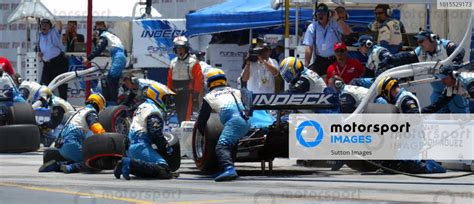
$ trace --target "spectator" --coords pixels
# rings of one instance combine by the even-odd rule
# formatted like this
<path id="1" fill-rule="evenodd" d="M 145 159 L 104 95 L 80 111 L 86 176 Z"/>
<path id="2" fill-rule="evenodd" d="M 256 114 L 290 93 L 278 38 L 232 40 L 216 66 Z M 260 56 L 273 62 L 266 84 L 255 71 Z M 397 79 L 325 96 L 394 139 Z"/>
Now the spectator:
<path id="1" fill-rule="evenodd" d="M 369 24 L 369 29 L 374 32 L 378 32 L 377 37 L 377 43 L 383 47 L 387 48 L 392 54 L 398 53 L 402 46 L 402 33 L 406 32 L 402 22 L 392 18 L 391 19 L 392 11 L 388 4 L 378 4 L 376 7 L 374 12 L 376 17 L 375 21 Z"/>
<path id="2" fill-rule="evenodd" d="M 336 43 L 333 48 L 335 53 L 336 58 L 336 62 L 329 66 L 327 70 L 326 83 L 332 78 L 336 76 L 341 77 L 345 84 L 349 84 L 352 79 L 360 77 L 364 71 L 364 66 L 358 61 L 354 59 L 348 57 L 347 52 L 347 46 L 343 43 Z"/>
<path id="3" fill-rule="evenodd" d="M 334 52 L 331 46 L 338 42 L 342 42 L 342 35 L 349 35 L 351 31 L 350 27 L 345 23 L 346 15 L 345 9 L 338 9 L 337 16 L 337 20 L 333 19 L 330 19 L 331 15 L 328 6 L 325 4 L 319 4 L 316 9 L 315 16 L 318 22 L 314 22 L 308 26 L 304 37 L 303 44 L 306 45 L 305 58 L 305 65 L 321 76 L 325 74 L 328 66 L 335 62 Z M 314 63 L 310 65 L 312 57 L 314 58 Z"/>
<path id="4" fill-rule="evenodd" d="M 284 40 L 279 40 L 276 45 L 274 49 L 273 48 L 272 58 L 276 59 L 279 62 L 277 63 L 281 63 L 284 60 L 285 56 Z"/>
<path id="5" fill-rule="evenodd" d="M 253 48 L 257 50 L 261 50 L 256 60 L 251 58 L 253 58 L 250 54 L 245 60 L 245 66 L 243 71 L 241 77 L 242 82 L 246 83 L 247 89 L 255 93 L 275 93 L 275 79 L 279 74 L 277 60 L 270 58 L 271 52 L 271 48 L 267 43 L 263 43 L 261 47 Z"/>
<path id="6" fill-rule="evenodd" d="M 38 56 L 43 59 L 44 65 L 40 83 L 47 86 L 55 77 L 63 73 L 68 71 L 68 61 L 64 53 L 65 48 L 61 41 L 61 35 L 62 25 L 61 21 L 57 21 L 54 27 L 49 19 L 43 19 L 40 21 L 41 31 L 39 38 L 39 51 Z M 65 100 L 67 100 L 67 84 L 59 86 L 59 96 Z"/>
<path id="7" fill-rule="evenodd" d="M 62 41 L 65 46 L 66 52 L 74 52 L 75 50 L 75 44 L 79 42 L 80 43 L 84 43 L 84 37 L 82 34 L 78 34 L 77 31 L 77 21 L 68 21 L 67 25 L 66 32 L 62 37 Z"/>

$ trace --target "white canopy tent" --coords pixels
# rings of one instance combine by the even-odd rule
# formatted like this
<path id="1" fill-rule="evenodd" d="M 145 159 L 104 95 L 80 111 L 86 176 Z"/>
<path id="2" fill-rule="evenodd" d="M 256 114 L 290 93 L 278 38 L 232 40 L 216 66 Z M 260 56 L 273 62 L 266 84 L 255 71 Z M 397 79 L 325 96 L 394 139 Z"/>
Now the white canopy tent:
<path id="1" fill-rule="evenodd" d="M 130 21 L 134 18 L 138 18 L 142 16 L 145 12 L 145 5 L 140 5 L 136 6 L 136 3 L 143 2 L 145 1 L 135 0 L 93 0 L 93 21 Z M 72 20 L 85 21 L 87 17 L 87 0 L 81 0 L 67 1 L 67 3 L 63 0 L 40 0 L 53 14 L 56 20 Z M 162 16 L 156 9 L 152 7 L 151 12 L 151 16 L 157 18 Z"/>
<path id="2" fill-rule="evenodd" d="M 23 0 L 18 6 L 15 10 L 8 18 L 8 23 L 14 23 L 18 21 L 24 20 L 30 17 L 39 18 L 45 18 L 52 19 L 54 18 L 54 14 L 49 11 L 39 0 Z"/>
<path id="3" fill-rule="evenodd" d="M 87 19 L 88 0 L 81 0 L 67 1 L 67 3 L 62 0 L 22 0 L 18 7 L 15 10 L 8 18 L 8 23 L 13 23 L 27 19 L 42 18 L 47 18 L 58 21 L 67 21 L 71 20 L 78 21 L 86 21 Z M 122 39 L 123 43 L 128 50 L 131 50 L 131 23 L 133 19 L 142 17 L 145 12 L 145 0 L 93 0 L 93 21 L 99 21 L 114 22 L 114 26 L 113 31 Z M 153 7 L 151 9 L 151 18 L 159 18 L 163 16 Z"/>
<path id="4" fill-rule="evenodd" d="M 86 21 L 87 16 L 88 0 L 82 0 L 66 1 L 60 0 L 23 0 L 14 12 L 10 16 L 8 20 L 9 23 L 13 23 L 17 21 L 28 17 L 43 18 L 51 18 L 55 20 L 60 20 L 65 21 L 69 20 Z M 145 12 L 145 5 L 135 5 L 140 2 L 140 0 L 93 0 L 93 21 L 130 21 L 134 18 L 140 18 Z M 151 12 L 151 16 L 157 18 L 162 16 L 156 9 L 152 7 Z"/>

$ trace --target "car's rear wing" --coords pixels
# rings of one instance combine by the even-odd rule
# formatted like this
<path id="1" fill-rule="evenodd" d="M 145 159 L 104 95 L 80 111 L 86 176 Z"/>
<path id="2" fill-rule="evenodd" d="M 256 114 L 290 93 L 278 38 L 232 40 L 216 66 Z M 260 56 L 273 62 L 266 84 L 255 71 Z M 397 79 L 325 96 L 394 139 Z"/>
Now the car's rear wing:
<path id="1" fill-rule="evenodd" d="M 331 93 L 314 93 L 292 94 L 288 93 L 274 94 L 256 94 L 251 92 L 246 89 L 241 89 L 242 99 L 247 110 L 302 110 L 307 109 L 312 110 L 333 109 L 337 107 L 338 102 L 338 98 L 337 94 Z"/>

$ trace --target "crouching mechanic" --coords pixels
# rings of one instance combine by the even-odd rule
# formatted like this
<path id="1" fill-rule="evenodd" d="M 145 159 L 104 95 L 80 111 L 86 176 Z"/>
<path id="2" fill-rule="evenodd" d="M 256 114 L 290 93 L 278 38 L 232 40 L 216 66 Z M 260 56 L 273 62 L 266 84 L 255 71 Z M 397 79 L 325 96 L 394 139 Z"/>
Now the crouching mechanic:
<path id="1" fill-rule="evenodd" d="M 103 88 L 102 89 L 108 105 L 116 105 L 119 89 L 119 83 L 122 72 L 126 65 L 126 58 L 125 54 L 124 47 L 120 39 L 114 34 L 108 31 L 104 24 L 96 25 L 95 30 L 99 37 L 99 41 L 97 46 L 95 50 L 82 62 L 86 65 L 92 60 L 103 52 L 107 48 L 111 56 L 112 64 L 107 76 L 106 85 L 102 84 Z"/>
<path id="2" fill-rule="evenodd" d="M 83 161 L 82 144 L 88 132 L 90 131 L 94 134 L 100 134 L 105 133 L 105 130 L 98 120 L 98 113 L 105 108 L 106 102 L 104 97 L 98 93 L 94 93 L 89 96 L 85 102 L 85 107 L 73 113 L 67 120 L 56 142 L 56 146 L 59 150 L 60 154 L 70 164 L 65 164 L 59 163 L 54 160 L 52 160 L 44 164 L 40 167 L 39 172 L 43 172 L 58 171 L 59 169 L 65 173 L 75 173 L 88 170 Z"/>
<path id="3" fill-rule="evenodd" d="M 215 177 L 215 181 L 228 181 L 236 179 L 238 177 L 234 165 L 231 152 L 240 139 L 247 133 L 250 127 L 244 112 L 244 108 L 240 91 L 230 87 L 227 87 L 227 80 L 223 71 L 219 69 L 213 69 L 207 73 L 206 77 L 208 89 L 211 91 L 205 95 L 197 122 L 197 127 L 200 134 L 204 135 L 205 128 L 208 120 L 212 112 L 216 112 L 219 116 L 221 122 L 224 126 L 216 146 L 216 154 L 219 166 L 222 171 Z"/>
<path id="4" fill-rule="evenodd" d="M 325 87 L 326 89 L 326 84 L 322 78 L 315 72 L 311 70 L 304 67 L 302 61 L 294 57 L 287 57 L 281 62 L 280 67 L 280 73 L 284 80 L 289 84 L 289 88 L 288 92 L 293 93 L 322 93 Z"/>
<path id="5" fill-rule="evenodd" d="M 172 175 L 171 171 L 166 161 L 157 151 L 152 148 L 153 143 L 160 149 L 166 149 L 167 154 L 172 154 L 173 150 L 169 145 L 163 134 L 163 129 L 165 122 L 167 111 L 174 108 L 174 92 L 164 85 L 160 84 L 153 84 L 147 87 L 145 94 L 146 100 L 138 108 L 135 112 L 128 136 L 131 145 L 128 147 L 127 156 L 120 161 L 115 168 L 114 175 L 118 180 L 122 175 L 126 180 L 130 180 L 130 174 L 140 177 L 147 178 L 172 179 Z"/>
<path id="6" fill-rule="evenodd" d="M 334 88 L 339 95 L 339 112 L 342 113 L 353 113 L 366 95 L 367 97 L 368 89 L 363 87 L 350 85 L 346 85 L 342 79 L 337 77 L 334 77 L 328 80 L 328 87 L 330 87 Z"/>
<path id="7" fill-rule="evenodd" d="M 419 103 L 417 98 L 410 92 L 400 87 L 397 80 L 391 77 L 384 77 L 379 83 L 377 88 L 379 95 L 384 98 L 387 102 L 396 106 L 400 113 L 420 113 Z M 432 160 L 392 160 L 390 161 L 380 161 L 381 165 L 389 169 L 404 172 L 417 174 L 434 173 L 444 173 L 447 171 L 440 165 Z M 384 169 L 384 171 L 392 172 L 392 171 Z"/>
<path id="8" fill-rule="evenodd" d="M 49 112 L 50 120 L 38 125 L 40 129 L 41 135 L 41 141 L 45 147 L 49 147 L 55 139 L 51 130 L 54 130 L 63 120 L 64 115 L 75 110 L 70 103 L 59 97 L 55 96 L 49 88 L 36 82 L 30 81 L 24 81 L 19 85 L 19 90 L 21 95 L 27 102 L 31 103 L 34 110 L 44 112 L 41 110 L 45 109 Z"/>
<path id="9" fill-rule="evenodd" d="M 410 92 L 399 86 L 398 80 L 391 77 L 383 77 L 380 81 L 377 87 L 377 91 L 378 95 L 384 99 L 390 104 L 395 105 L 399 113 L 420 113 L 421 111 L 418 100 L 416 96 Z"/>
<path id="10" fill-rule="evenodd" d="M 47 87 L 36 82 L 30 81 L 24 81 L 19 85 L 19 90 L 22 97 L 28 102 L 33 104 L 33 108 L 43 107 L 47 108 L 51 106 L 59 106 L 63 109 L 64 113 L 62 114 L 75 110 L 68 102 L 61 98 L 54 95 L 51 90 Z"/>
<path id="11" fill-rule="evenodd" d="M 461 76 L 461 73 L 455 70 L 455 67 L 451 66 L 442 66 L 440 73 L 434 75 L 436 78 L 440 79 L 445 87 L 443 91 L 436 101 L 430 105 L 422 109 L 422 113 L 435 113 L 448 106 L 448 105 L 452 100 L 459 109 L 463 109 L 467 112 L 469 112 L 469 98 L 474 98 L 474 79 Z"/>

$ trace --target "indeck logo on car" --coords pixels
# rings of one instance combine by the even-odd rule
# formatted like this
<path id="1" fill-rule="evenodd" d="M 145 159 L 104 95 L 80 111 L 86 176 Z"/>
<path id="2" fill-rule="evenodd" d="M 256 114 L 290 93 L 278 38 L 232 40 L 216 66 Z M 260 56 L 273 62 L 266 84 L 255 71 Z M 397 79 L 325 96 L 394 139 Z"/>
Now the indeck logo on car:
<path id="1" fill-rule="evenodd" d="M 253 94 L 253 105 L 260 106 L 272 104 L 270 105 L 325 105 L 329 105 L 334 104 L 329 101 L 334 98 L 334 94 L 312 93 L 306 94 Z"/>

